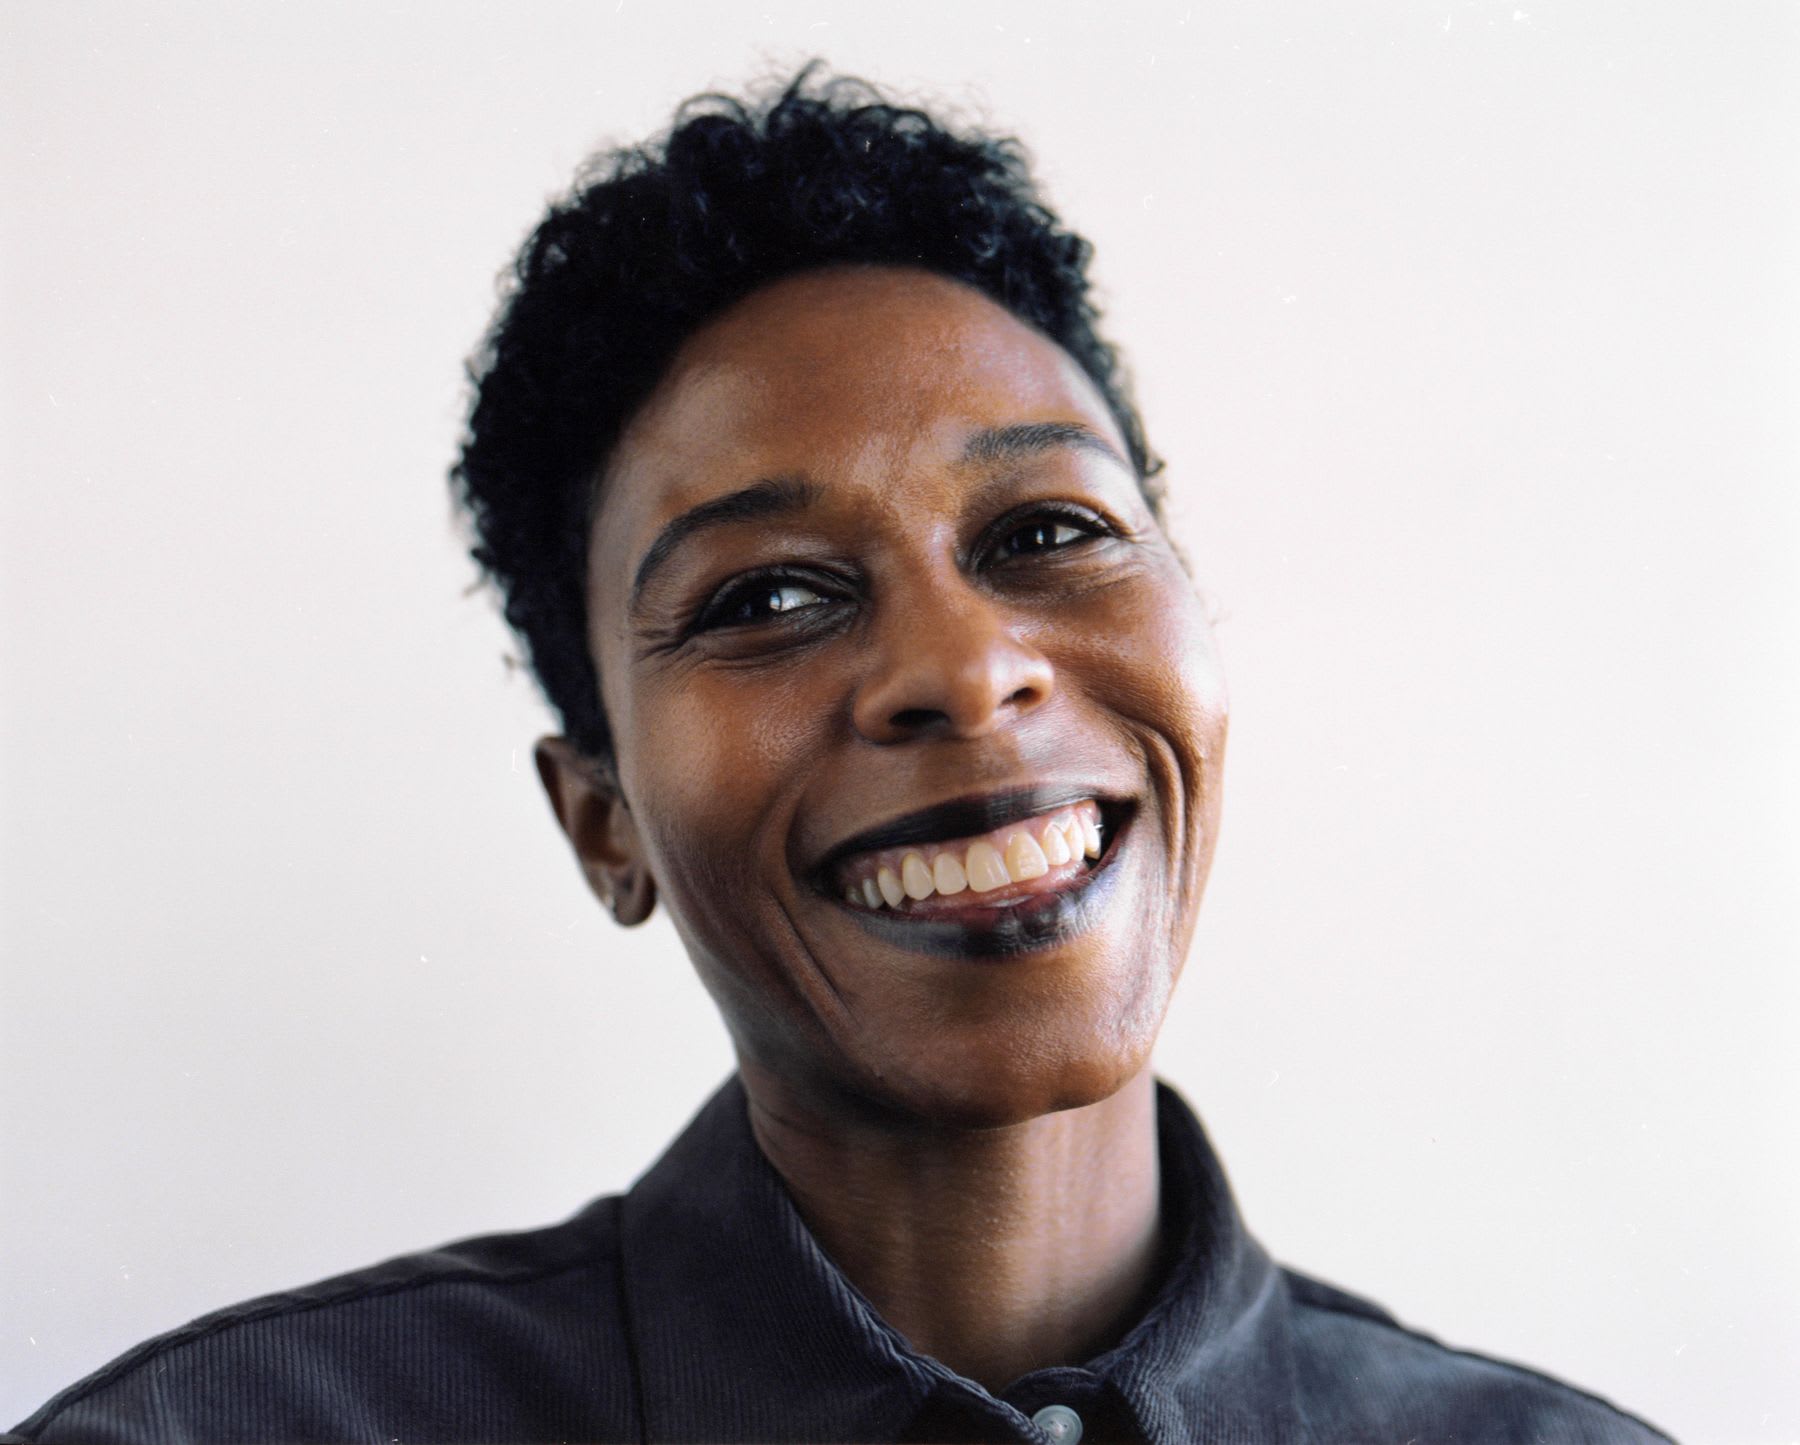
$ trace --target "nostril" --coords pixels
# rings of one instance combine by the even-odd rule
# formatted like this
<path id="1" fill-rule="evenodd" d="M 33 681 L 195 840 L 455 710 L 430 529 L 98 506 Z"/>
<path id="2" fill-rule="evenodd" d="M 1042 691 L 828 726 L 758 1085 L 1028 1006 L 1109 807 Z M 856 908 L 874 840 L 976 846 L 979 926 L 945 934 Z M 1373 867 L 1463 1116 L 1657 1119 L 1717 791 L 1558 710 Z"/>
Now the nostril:
<path id="1" fill-rule="evenodd" d="M 896 729 L 911 732 L 920 731 L 933 725 L 947 721 L 946 714 L 940 711 L 926 708 L 910 708 L 901 710 L 891 715 L 890 723 Z"/>

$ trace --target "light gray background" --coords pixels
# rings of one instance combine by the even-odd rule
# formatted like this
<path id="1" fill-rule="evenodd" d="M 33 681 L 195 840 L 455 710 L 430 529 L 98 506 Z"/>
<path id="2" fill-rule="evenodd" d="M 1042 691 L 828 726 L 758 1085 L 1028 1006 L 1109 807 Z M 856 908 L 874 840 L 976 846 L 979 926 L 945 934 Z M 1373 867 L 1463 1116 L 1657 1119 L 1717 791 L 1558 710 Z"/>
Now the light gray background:
<path id="1" fill-rule="evenodd" d="M 1800 683 L 1799 8 L 1790 3 L 1367 3 L 752 5 L 40 4 L 0 7 L 4 104 L 4 782 L 3 1264 L 0 1415 L 10 1419 L 139 1338 L 224 1303 L 467 1233 L 545 1223 L 631 1181 L 730 1067 L 722 1032 L 663 922 L 627 936 L 601 922 L 538 795 L 527 753 L 544 717 L 452 535 L 442 480 L 462 408 L 459 365 L 489 315 L 500 264 L 592 145 L 657 129 L 678 97 L 810 55 L 993 118 L 1030 142 L 1056 203 L 1098 242 L 1100 275 L 1205 583 L 1218 600 L 1235 708 L 1225 829 L 1205 916 L 1159 1065 L 1204 1111 L 1255 1230 L 1281 1258 L 1384 1301 L 1412 1324 L 1582 1382 L 1696 1442 L 1800 1439 L 1800 1167 L 1796 1163 Z"/>

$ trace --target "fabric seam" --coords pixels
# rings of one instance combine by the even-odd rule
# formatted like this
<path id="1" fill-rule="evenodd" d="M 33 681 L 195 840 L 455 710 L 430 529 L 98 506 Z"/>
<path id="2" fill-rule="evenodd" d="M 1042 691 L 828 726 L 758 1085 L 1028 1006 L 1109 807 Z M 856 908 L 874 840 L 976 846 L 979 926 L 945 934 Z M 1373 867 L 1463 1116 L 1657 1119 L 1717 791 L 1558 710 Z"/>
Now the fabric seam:
<path id="1" fill-rule="evenodd" d="M 1438 1352 L 1461 1357 L 1497 1367 L 1588 1401 L 1640 1426 L 1659 1439 L 1675 1445 L 1673 1438 L 1648 1421 L 1601 1396 L 1553 1376 L 1515 1362 L 1490 1356 L 1475 1350 L 1449 1345 L 1423 1332 L 1409 1327 L 1390 1317 L 1383 1318 L 1332 1303 L 1294 1298 L 1294 1303 L 1299 1310 L 1317 1309 L 1367 1323 L 1419 1342 Z"/>
<path id="2" fill-rule="evenodd" d="M 203 1324 L 205 1317 L 141 1343 L 101 1369 L 66 1397 L 47 1402 L 43 1418 L 33 1417 L 25 1422 L 34 1437 L 76 1405 L 129 1374 L 176 1349 L 216 1336 L 238 1325 L 255 1323 L 282 1315 L 299 1315 L 323 1308 L 375 1299 L 441 1284 L 457 1284 L 480 1280 L 499 1285 L 512 1285 L 550 1277 L 575 1269 L 593 1266 L 590 1258 L 550 1266 L 521 1269 L 514 1273 L 502 1273 L 470 1267 L 455 1273 L 416 1279 L 401 1280 L 313 1300 L 297 1301 L 278 1295 L 264 1307 Z"/>
<path id="3" fill-rule="evenodd" d="M 624 1203 L 622 1198 L 614 1208 L 614 1235 L 620 1244 L 615 1253 L 614 1269 L 619 1301 L 620 1319 L 634 1398 L 634 1408 L 641 1445 L 650 1445 L 651 1437 L 647 1396 L 648 1384 L 638 1344 L 634 1305 L 626 1267 L 624 1241 L 625 1232 Z"/>

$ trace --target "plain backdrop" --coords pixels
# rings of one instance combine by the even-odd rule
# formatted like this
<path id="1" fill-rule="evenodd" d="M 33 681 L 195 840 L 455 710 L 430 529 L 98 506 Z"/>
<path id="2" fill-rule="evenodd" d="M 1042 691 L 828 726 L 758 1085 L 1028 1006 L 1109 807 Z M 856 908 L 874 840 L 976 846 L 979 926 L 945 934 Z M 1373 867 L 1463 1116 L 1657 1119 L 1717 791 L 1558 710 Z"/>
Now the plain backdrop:
<path id="1" fill-rule="evenodd" d="M 461 374 L 513 247 L 592 147 L 660 129 L 679 98 L 818 56 L 1024 138 L 1055 204 L 1095 240 L 1110 332 L 1126 347 L 1196 569 L 1215 602 L 1235 701 L 1224 830 L 1201 930 L 1158 1059 L 1207 1119 L 1253 1229 L 1279 1258 L 1375 1298 L 1439 1337 L 1569 1377 L 1695 1442 L 1800 1439 L 1800 768 L 1800 7 L 1792 3 L 1007 3 L 135 4 L 0 5 L 3 184 L 3 1034 L 0 1038 L 0 1414 L 8 1422 L 140 1338 L 223 1304 L 466 1234 L 548 1223 L 633 1180 L 732 1066 L 723 1033 L 663 920 L 628 935 L 601 920 L 538 793 L 528 749 L 548 720 L 453 530 L 444 482 L 465 405 Z"/>

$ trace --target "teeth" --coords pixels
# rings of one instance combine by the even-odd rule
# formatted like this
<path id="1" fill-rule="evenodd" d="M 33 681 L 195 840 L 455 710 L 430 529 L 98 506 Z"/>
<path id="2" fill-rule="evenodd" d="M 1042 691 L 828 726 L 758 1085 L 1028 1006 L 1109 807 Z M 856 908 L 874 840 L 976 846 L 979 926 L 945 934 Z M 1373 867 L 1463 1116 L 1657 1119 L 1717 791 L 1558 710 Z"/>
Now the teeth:
<path id="1" fill-rule="evenodd" d="M 921 900 L 931 895 L 936 889 L 932 870 L 927 866 L 920 854 L 913 852 L 907 854 L 903 860 L 901 870 L 901 883 L 906 895 L 915 900 Z"/>
<path id="2" fill-rule="evenodd" d="M 1103 846 L 1097 808 L 1090 802 L 1061 813 L 981 838 L 965 847 L 917 848 L 866 860 L 876 872 L 849 880 L 845 892 L 846 902 L 873 910 L 926 900 L 935 893 L 951 897 L 969 889 L 982 893 L 1038 878 L 1083 858 L 1099 858 Z"/>
<path id="3" fill-rule="evenodd" d="M 879 870 L 876 880 L 880 893 L 890 907 L 898 907 L 906 895 L 900 881 L 891 868 L 884 867 Z"/>
<path id="4" fill-rule="evenodd" d="M 978 892 L 990 891 L 1003 886 L 1011 881 L 1002 857 L 998 850 L 985 841 L 978 841 L 968 849 L 966 870 L 968 882 L 971 888 Z"/>
<path id="5" fill-rule="evenodd" d="M 1009 839 L 1005 856 L 1006 868 L 1013 881 L 1024 881 L 1042 876 L 1049 871 L 1049 864 L 1043 850 L 1029 832 L 1020 831 Z"/>

